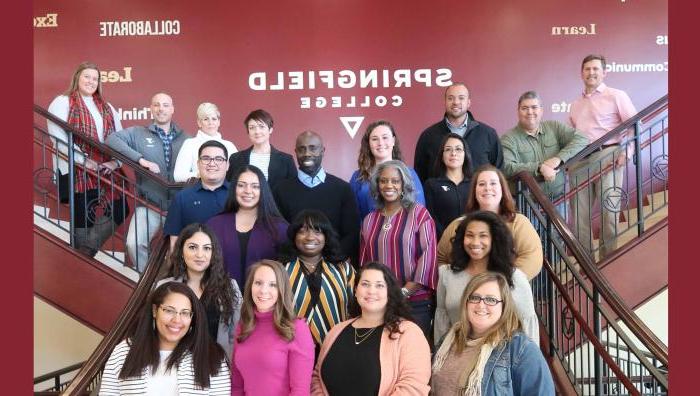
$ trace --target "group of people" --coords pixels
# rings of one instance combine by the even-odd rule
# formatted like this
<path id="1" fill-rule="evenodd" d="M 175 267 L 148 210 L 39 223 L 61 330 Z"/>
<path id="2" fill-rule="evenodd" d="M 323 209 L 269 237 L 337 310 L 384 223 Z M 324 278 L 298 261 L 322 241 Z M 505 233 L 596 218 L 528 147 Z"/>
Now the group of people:
<path id="1" fill-rule="evenodd" d="M 551 376 L 539 348 L 539 328 L 529 281 L 540 272 L 543 257 L 540 239 L 529 219 L 518 213 L 506 178 L 524 170 L 541 180 L 543 188 L 553 200 L 565 190 L 561 164 L 635 112 L 628 96 L 604 85 L 605 58 L 593 54 L 582 61 L 582 77 L 587 91 L 572 105 L 571 125 L 542 120 L 542 103 L 536 92 L 528 91 L 518 99 L 518 125 L 499 139 L 494 129 L 472 117 L 468 87 L 456 82 L 445 91 L 445 117 L 420 135 L 414 158 L 415 170 L 405 165 L 394 126 L 384 119 L 370 124 L 362 137 L 357 170 L 347 182 L 323 170 L 325 149 L 322 136 L 306 130 L 295 139 L 295 158 L 270 145 L 274 122 L 267 110 L 253 110 L 243 121 L 252 145 L 241 151 L 220 135 L 220 111 L 210 102 L 198 106 L 198 134 L 192 138 L 173 122 L 174 103 L 166 93 L 154 94 L 151 104 L 152 124 L 122 129 L 114 109 L 103 99 L 97 66 L 86 62 L 77 68 L 70 90 L 53 101 L 48 110 L 82 133 L 73 137 L 76 168 L 75 213 L 88 211 L 86 195 L 100 193 L 100 176 L 119 171 L 120 161 L 94 154 L 86 139 L 105 144 L 168 182 L 191 181 L 189 186 L 176 193 L 137 173 L 137 188 L 143 204 L 136 204 L 127 235 L 127 252 L 140 271 L 147 263 L 149 242 L 161 226 L 170 243 L 169 277 L 159 282 L 125 341 L 116 347 L 105 368 L 101 394 L 118 394 L 122 386 L 134 386 L 156 395 L 205 389 L 210 394 L 427 394 L 431 386 L 435 394 L 497 394 L 554 394 Z M 111 196 L 111 221 L 105 227 L 75 216 L 76 244 L 81 251 L 92 256 L 128 215 L 128 205 Z M 61 175 L 67 175 L 67 133 L 53 123 L 48 124 L 57 149 L 55 160 Z M 617 166 L 624 166 L 625 153 L 610 145 Z M 615 238 L 602 239 L 609 252 Z M 597 189 L 607 188 L 602 178 Z"/>

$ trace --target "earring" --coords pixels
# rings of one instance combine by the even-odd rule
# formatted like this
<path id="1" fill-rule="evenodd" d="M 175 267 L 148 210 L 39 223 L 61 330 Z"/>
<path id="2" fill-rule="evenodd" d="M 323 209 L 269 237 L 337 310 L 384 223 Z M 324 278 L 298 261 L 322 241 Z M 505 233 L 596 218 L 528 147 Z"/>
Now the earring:
<path id="1" fill-rule="evenodd" d="M 153 317 L 154 320 L 152 322 L 152 326 L 154 333 L 156 330 L 155 317 Z"/>
<path id="2" fill-rule="evenodd" d="M 404 193 L 405 192 L 401 191 L 400 196 L 401 199 L 405 198 L 404 197 Z"/>
<path id="3" fill-rule="evenodd" d="M 187 333 L 189 333 L 187 334 L 191 333 L 192 329 L 192 327 L 191 325 L 188 329 Z"/>

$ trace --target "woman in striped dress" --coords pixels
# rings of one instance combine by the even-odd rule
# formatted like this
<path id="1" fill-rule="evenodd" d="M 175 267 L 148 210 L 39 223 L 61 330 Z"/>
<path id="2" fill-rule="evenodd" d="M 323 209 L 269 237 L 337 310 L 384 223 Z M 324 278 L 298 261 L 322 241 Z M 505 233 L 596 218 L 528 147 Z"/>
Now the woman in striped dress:
<path id="1" fill-rule="evenodd" d="M 298 316 L 306 318 L 315 343 L 317 355 L 328 331 L 336 324 L 348 319 L 348 306 L 353 297 L 353 290 L 355 271 L 341 251 L 337 234 L 327 217 L 321 211 L 309 209 L 300 212 L 288 229 L 289 242 L 283 255 L 283 262 L 289 275 L 295 310 Z"/>
<path id="2" fill-rule="evenodd" d="M 402 292 L 408 299 L 415 321 L 428 337 L 433 314 L 433 299 L 437 282 L 436 252 L 437 244 L 435 224 L 426 208 L 415 201 L 415 187 L 407 167 L 400 161 L 393 160 L 378 164 L 370 179 L 371 193 L 376 202 L 376 209 L 364 218 L 361 229 L 360 265 L 374 261 L 381 262 L 391 269 L 402 287 Z"/>

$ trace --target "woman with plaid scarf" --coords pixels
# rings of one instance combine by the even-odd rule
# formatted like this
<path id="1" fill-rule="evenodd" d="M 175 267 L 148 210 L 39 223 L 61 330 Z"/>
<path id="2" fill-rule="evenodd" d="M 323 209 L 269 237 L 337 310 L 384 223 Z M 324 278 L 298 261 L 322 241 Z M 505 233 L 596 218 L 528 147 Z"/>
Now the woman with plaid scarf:
<path id="1" fill-rule="evenodd" d="M 78 67 L 73 75 L 70 88 L 63 94 L 54 99 L 47 110 L 64 121 L 78 132 L 73 135 L 75 168 L 74 175 L 75 208 L 74 221 L 76 247 L 85 254 L 94 256 L 102 245 L 114 232 L 117 226 L 122 223 L 128 214 L 128 207 L 125 201 L 114 187 L 123 184 L 123 178 L 112 176 L 120 163 L 107 157 L 87 144 L 88 139 L 102 144 L 110 134 L 122 128 L 119 116 L 115 109 L 103 99 L 99 70 L 95 64 L 83 61 Z M 49 120 L 48 129 L 57 150 L 53 159 L 54 169 L 58 169 L 59 196 L 62 203 L 68 203 L 69 180 L 67 132 Z M 111 180 L 106 183 L 105 178 Z"/>

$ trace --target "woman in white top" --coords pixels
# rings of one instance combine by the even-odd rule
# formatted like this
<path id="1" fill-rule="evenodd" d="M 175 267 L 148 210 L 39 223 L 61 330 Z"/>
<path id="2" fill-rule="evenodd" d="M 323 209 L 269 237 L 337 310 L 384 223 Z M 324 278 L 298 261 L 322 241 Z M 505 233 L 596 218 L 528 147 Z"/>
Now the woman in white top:
<path id="1" fill-rule="evenodd" d="M 48 111 L 68 124 L 80 134 L 74 134 L 74 159 L 76 166 L 74 173 L 75 209 L 74 218 L 76 248 L 93 257 L 102 245 L 114 232 L 117 226 L 123 222 L 128 213 L 128 207 L 117 191 L 111 189 L 108 183 L 98 178 L 96 173 L 108 178 L 119 167 L 119 163 L 86 144 L 88 139 L 102 144 L 110 134 L 122 129 L 119 114 L 103 97 L 99 70 L 95 64 L 88 62 L 80 64 L 74 73 L 68 90 L 54 99 L 49 106 Z M 62 203 L 68 203 L 69 198 L 68 139 L 68 133 L 52 122 L 48 120 L 48 130 L 57 151 L 53 158 L 53 167 L 59 171 L 59 196 Z M 96 219 L 95 213 L 98 206 L 104 209 L 104 215 Z M 118 177 L 113 177 L 113 185 L 120 185 L 123 181 Z"/>
<path id="2" fill-rule="evenodd" d="M 434 340 L 437 345 L 453 324 L 460 320 L 462 294 L 469 281 L 477 275 L 489 271 L 499 273 L 505 277 L 512 292 L 516 313 L 522 324 L 523 332 L 531 338 L 534 343 L 539 344 L 539 325 L 534 306 L 533 295 L 527 277 L 524 272 L 514 266 L 515 253 L 512 234 L 500 216 L 490 211 L 478 211 L 468 214 L 457 228 L 452 244 L 451 264 L 439 266 L 439 277 L 437 291 L 437 300 L 434 324 Z"/>
<path id="3" fill-rule="evenodd" d="M 226 158 L 238 151 L 233 143 L 224 139 L 219 131 L 220 123 L 220 113 L 218 107 L 214 104 L 205 102 L 200 104 L 197 110 L 197 124 L 199 129 L 195 137 L 186 140 L 182 145 L 176 160 L 174 170 L 174 180 L 177 182 L 185 182 L 192 178 L 199 178 L 197 163 L 198 159 L 198 150 L 203 143 L 210 140 L 216 140 L 222 143 L 226 148 L 227 152 Z"/>
<path id="4" fill-rule="evenodd" d="M 206 315 L 203 307 L 193 291 L 185 284 L 177 282 L 168 282 L 155 289 L 142 309 L 137 322 L 132 326 L 126 339 L 116 346 L 105 365 L 100 386 L 99 395 L 111 395 L 134 394 L 159 396 L 194 395 L 212 395 L 229 396 L 231 392 L 230 371 L 223 349 L 208 336 Z"/>

